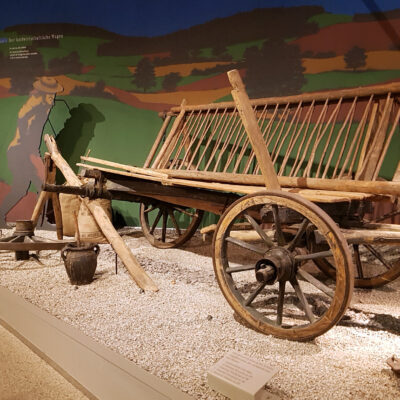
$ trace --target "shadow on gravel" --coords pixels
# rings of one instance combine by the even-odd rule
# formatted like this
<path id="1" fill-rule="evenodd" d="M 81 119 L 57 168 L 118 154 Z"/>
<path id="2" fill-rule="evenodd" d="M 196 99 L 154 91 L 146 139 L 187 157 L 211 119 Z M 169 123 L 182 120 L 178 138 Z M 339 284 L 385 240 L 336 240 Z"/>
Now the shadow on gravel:
<path id="1" fill-rule="evenodd" d="M 364 311 L 350 308 L 346 314 L 338 324 L 342 326 L 362 328 L 375 331 L 386 331 L 393 334 L 400 335 L 400 319 L 391 315 L 387 314 L 368 313 Z"/>

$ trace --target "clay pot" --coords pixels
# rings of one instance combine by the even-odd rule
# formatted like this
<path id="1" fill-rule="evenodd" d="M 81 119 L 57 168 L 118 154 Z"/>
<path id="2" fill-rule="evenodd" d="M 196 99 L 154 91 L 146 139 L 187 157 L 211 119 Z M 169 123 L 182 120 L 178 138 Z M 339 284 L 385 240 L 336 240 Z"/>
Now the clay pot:
<path id="1" fill-rule="evenodd" d="M 71 243 L 64 247 L 61 252 L 61 255 L 64 261 L 67 274 L 72 285 L 82 285 L 91 283 L 97 266 L 97 256 L 99 252 L 99 247 L 97 244 L 89 243 L 81 244 L 79 247 L 76 243 Z"/>

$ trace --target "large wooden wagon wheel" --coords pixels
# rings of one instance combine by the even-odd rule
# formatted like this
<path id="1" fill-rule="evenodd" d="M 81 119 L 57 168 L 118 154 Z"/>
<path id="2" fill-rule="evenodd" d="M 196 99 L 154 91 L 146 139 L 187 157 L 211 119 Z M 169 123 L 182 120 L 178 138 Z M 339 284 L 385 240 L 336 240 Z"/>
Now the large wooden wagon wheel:
<path id="1" fill-rule="evenodd" d="M 196 231 L 201 221 L 203 214 L 202 210 L 193 209 L 155 201 L 150 204 L 140 203 L 140 221 L 143 233 L 149 242 L 154 246 L 160 248 L 171 248 L 178 247 L 182 245 L 191 238 Z"/>
<path id="2" fill-rule="evenodd" d="M 246 196 L 233 203 L 220 219 L 215 232 L 213 242 L 213 254 L 214 268 L 219 285 L 227 301 L 240 316 L 256 330 L 282 338 L 294 340 L 310 340 L 324 333 L 337 323 L 345 312 L 352 295 L 354 280 L 351 258 L 346 241 L 332 219 L 322 210 L 314 204 L 294 194 L 277 191 L 265 191 Z M 307 252 L 306 247 L 306 233 L 315 229 L 326 238 L 328 249 L 323 251 Z M 334 261 L 337 273 L 334 279 L 327 279 L 311 262 L 331 255 Z M 238 233 L 235 229 L 235 223 L 247 221 L 253 232 Z M 258 242 L 249 242 L 244 239 L 251 234 L 258 233 Z"/>
<path id="3" fill-rule="evenodd" d="M 360 288 L 370 289 L 382 286 L 394 280 L 400 276 L 400 254 L 398 244 L 382 243 L 377 240 L 374 244 L 366 240 L 350 244 L 350 251 L 352 255 L 354 267 L 355 287 Z M 315 263 L 327 276 L 334 277 L 336 272 L 331 257 L 328 257 L 315 260 Z M 311 251 L 323 251 L 327 246 L 323 243 L 316 243 L 314 235 L 308 236 L 307 245 Z M 355 229 L 371 229 L 371 225 L 366 221 L 366 225 L 362 225 Z M 378 222 L 386 216 L 381 216 L 377 218 Z M 385 225 L 382 225 L 381 229 L 385 230 Z M 379 235 L 379 230 L 377 230 L 377 239 Z"/>
<path id="4" fill-rule="evenodd" d="M 398 246 L 387 244 L 358 243 L 350 245 L 350 251 L 352 252 L 355 278 L 354 283 L 356 288 L 373 288 L 382 286 L 394 280 L 400 276 L 400 256 L 397 250 Z M 336 270 L 331 257 L 325 257 L 314 261 L 317 266 L 328 276 L 335 278 Z M 308 246 L 311 252 L 323 251 L 328 247 L 324 244 L 316 244 L 315 239 L 311 237 L 308 242 Z"/>

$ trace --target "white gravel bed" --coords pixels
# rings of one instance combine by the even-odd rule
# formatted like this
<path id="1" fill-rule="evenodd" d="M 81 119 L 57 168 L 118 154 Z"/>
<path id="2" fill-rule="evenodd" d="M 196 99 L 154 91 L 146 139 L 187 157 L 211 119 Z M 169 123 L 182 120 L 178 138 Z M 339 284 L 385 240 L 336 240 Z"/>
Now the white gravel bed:
<path id="1" fill-rule="evenodd" d="M 118 274 L 115 274 L 115 255 L 109 245 L 101 245 L 95 279 L 90 285 L 74 286 L 70 284 L 59 252 L 49 251 L 39 253 L 42 265 L 35 261 L 15 261 L 13 253 L 0 253 L 0 284 L 58 318 L 78 328 L 87 335 L 126 357 L 140 367 L 161 378 L 197 399 L 222 399 L 226 398 L 209 388 L 206 382 L 207 369 L 231 350 L 235 349 L 277 368 L 280 372 L 269 382 L 268 389 L 283 399 L 375 399 L 400 399 L 399 380 L 384 361 L 394 354 L 400 356 L 400 322 L 399 280 L 379 289 L 363 291 L 355 290 L 352 305 L 345 320 L 325 334 L 311 342 L 303 343 L 287 341 L 260 334 L 244 326 L 235 319 L 233 311 L 227 303 L 219 289 L 213 273 L 210 243 L 204 243 L 197 236 L 181 249 L 162 250 L 151 247 L 139 233 L 123 237 L 141 264 L 161 289 L 156 293 L 140 291 L 119 260 Z M 36 231 L 36 236 L 56 238 L 54 232 Z M 12 233 L 3 229 L 3 235 Z"/>

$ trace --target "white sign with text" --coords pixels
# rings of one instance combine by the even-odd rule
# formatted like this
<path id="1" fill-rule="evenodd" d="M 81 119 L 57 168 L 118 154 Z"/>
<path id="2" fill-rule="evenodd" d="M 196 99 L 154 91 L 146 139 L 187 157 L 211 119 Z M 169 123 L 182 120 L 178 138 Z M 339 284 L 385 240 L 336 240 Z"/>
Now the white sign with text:
<path id="1" fill-rule="evenodd" d="M 209 369 L 207 379 L 210 387 L 233 400 L 262 400 L 276 397 L 271 394 L 269 395 L 264 389 L 265 384 L 277 373 L 277 368 L 270 367 L 238 351 L 232 350 L 214 365 Z"/>

